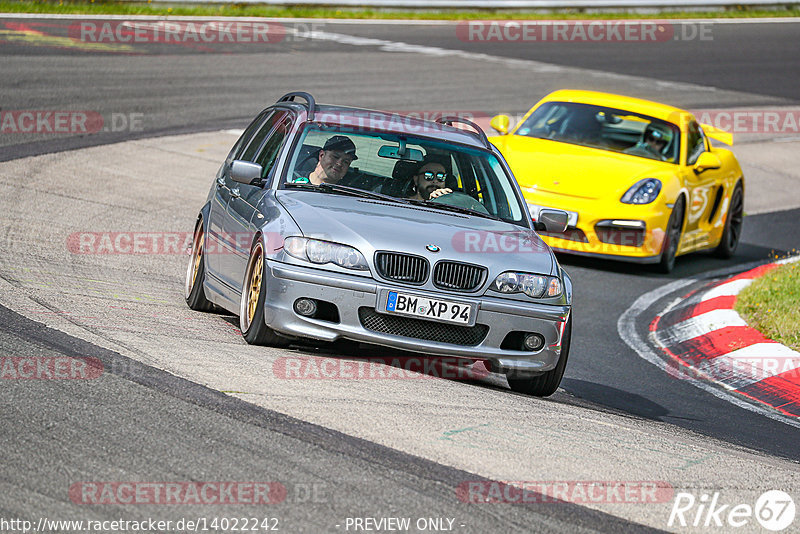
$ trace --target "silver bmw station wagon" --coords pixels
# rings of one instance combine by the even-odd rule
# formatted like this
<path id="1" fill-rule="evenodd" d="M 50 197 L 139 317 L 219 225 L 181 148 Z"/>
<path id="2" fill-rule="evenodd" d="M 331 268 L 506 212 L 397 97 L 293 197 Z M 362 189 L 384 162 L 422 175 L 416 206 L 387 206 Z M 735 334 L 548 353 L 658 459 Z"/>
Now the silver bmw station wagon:
<path id="1" fill-rule="evenodd" d="M 560 232 L 566 228 L 567 213 L 544 209 L 533 222 L 517 184 L 504 159 L 477 125 L 455 116 L 431 122 L 392 113 L 317 104 L 311 94 L 294 91 L 260 113 L 239 138 L 219 170 L 198 217 L 185 286 L 185 300 L 194 311 L 221 308 L 239 316 L 241 332 L 248 343 L 283 346 L 303 337 L 330 342 L 344 339 L 432 355 L 485 361 L 491 371 L 505 374 L 512 389 L 537 396 L 551 395 L 559 386 L 566 366 L 571 336 L 572 281 L 535 231 Z"/>

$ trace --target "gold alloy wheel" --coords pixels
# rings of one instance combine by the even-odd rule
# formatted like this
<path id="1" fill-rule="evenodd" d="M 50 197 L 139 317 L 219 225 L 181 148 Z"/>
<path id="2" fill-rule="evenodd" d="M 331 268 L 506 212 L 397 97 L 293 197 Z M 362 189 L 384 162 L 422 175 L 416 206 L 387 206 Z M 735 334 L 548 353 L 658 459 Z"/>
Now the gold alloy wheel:
<path id="1" fill-rule="evenodd" d="M 247 321 L 248 325 L 252 324 L 253 319 L 255 315 L 258 303 L 261 287 L 263 268 L 263 254 L 260 246 L 253 252 L 258 255 L 254 260 L 250 275 L 250 280 L 248 292 L 247 309 Z"/>
<path id="2" fill-rule="evenodd" d="M 197 276 L 202 258 L 203 252 L 204 238 L 204 234 L 201 230 L 199 233 L 199 239 L 195 239 L 196 243 L 194 251 L 194 263 L 192 279 L 191 287 L 195 287 L 194 286 Z"/>
<path id="3" fill-rule="evenodd" d="M 199 224 L 194 234 L 191 255 L 187 268 L 185 286 L 185 298 L 189 298 L 195 286 L 201 263 L 203 259 L 204 241 L 204 232 L 201 224 Z"/>

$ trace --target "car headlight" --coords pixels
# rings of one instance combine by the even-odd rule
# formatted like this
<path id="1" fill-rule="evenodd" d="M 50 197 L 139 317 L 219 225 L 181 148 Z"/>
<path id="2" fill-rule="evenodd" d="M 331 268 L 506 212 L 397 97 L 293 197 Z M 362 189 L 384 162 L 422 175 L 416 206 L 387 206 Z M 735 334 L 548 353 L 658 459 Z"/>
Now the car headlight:
<path id="1" fill-rule="evenodd" d="M 496 277 L 490 288 L 495 291 L 506 294 L 515 293 L 524 293 L 532 298 L 551 297 L 556 297 L 562 294 L 561 281 L 556 277 L 526 273 L 514 272 L 505 272 Z"/>
<path id="2" fill-rule="evenodd" d="M 295 258 L 321 265 L 332 263 L 344 268 L 355 270 L 369 270 L 365 257 L 361 252 L 352 247 L 325 241 L 300 237 L 289 237 L 284 240 L 284 249 L 286 253 Z"/>
<path id="3" fill-rule="evenodd" d="M 648 204 L 654 201 L 657 197 L 661 189 L 662 185 L 661 181 L 653 178 L 646 178 L 633 185 L 621 198 L 621 202 L 629 204 Z"/>

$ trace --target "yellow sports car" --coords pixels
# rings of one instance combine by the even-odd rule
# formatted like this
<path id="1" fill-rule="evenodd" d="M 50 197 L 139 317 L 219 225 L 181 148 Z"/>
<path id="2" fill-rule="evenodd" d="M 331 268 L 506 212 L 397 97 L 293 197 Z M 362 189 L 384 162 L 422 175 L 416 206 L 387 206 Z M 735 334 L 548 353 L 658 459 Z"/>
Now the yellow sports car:
<path id="1" fill-rule="evenodd" d="M 668 272 L 673 268 L 676 255 L 712 248 L 721 258 L 734 255 L 742 231 L 745 179 L 732 151 L 712 145 L 709 138 L 728 145 L 732 145 L 732 135 L 698 123 L 691 113 L 668 105 L 617 95 L 588 91 L 562 90 L 550 94 L 535 105 L 514 128 L 509 129 L 510 117 L 503 115 L 493 117 L 490 125 L 502 135 L 489 138 L 505 157 L 520 185 L 534 220 L 542 208 L 557 208 L 569 213 L 569 227 L 561 234 L 542 234 L 553 250 L 657 265 L 660 270 Z"/>

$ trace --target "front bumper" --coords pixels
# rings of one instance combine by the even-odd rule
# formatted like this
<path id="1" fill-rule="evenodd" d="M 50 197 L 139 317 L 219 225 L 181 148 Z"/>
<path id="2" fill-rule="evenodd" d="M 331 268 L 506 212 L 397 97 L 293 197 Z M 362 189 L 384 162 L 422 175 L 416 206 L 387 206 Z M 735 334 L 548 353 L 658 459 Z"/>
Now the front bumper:
<path id="1" fill-rule="evenodd" d="M 643 263 L 654 263 L 659 262 L 664 240 L 665 233 L 672 207 L 664 204 L 661 197 L 652 204 L 642 205 L 628 205 L 617 202 L 612 206 L 607 206 L 600 201 L 540 193 L 535 196 L 526 195 L 526 202 L 540 206 L 577 212 L 577 224 L 562 234 L 552 234 L 540 233 L 544 241 L 555 251 L 602 258 Z M 630 222 L 639 221 L 645 225 L 642 229 L 614 225 L 614 221 Z"/>
<path id="2" fill-rule="evenodd" d="M 362 277 L 272 261 L 268 261 L 265 280 L 267 291 L 265 301 L 264 315 L 267 326 L 278 332 L 286 335 L 332 341 L 342 338 L 431 355 L 460 357 L 489 361 L 494 369 L 521 374 L 535 375 L 552 369 L 556 366 L 561 352 L 562 330 L 570 312 L 570 306 L 555 306 L 489 297 L 471 297 L 418 290 Z M 392 332 L 393 326 L 381 330 L 365 326 L 365 316 L 381 319 L 388 316 L 375 311 L 381 289 L 395 289 L 425 296 L 472 302 L 477 305 L 476 327 L 489 327 L 484 336 L 473 336 L 476 344 L 462 344 L 414 337 L 415 327 L 428 331 L 432 328 L 439 336 L 448 337 L 453 328 L 445 324 L 419 319 L 398 318 L 390 315 L 396 327 L 400 323 L 403 328 Z M 294 301 L 303 297 L 334 304 L 338 311 L 338 322 L 301 316 L 294 311 Z M 501 343 L 511 331 L 534 332 L 544 336 L 545 346 L 537 352 L 501 349 Z"/>

